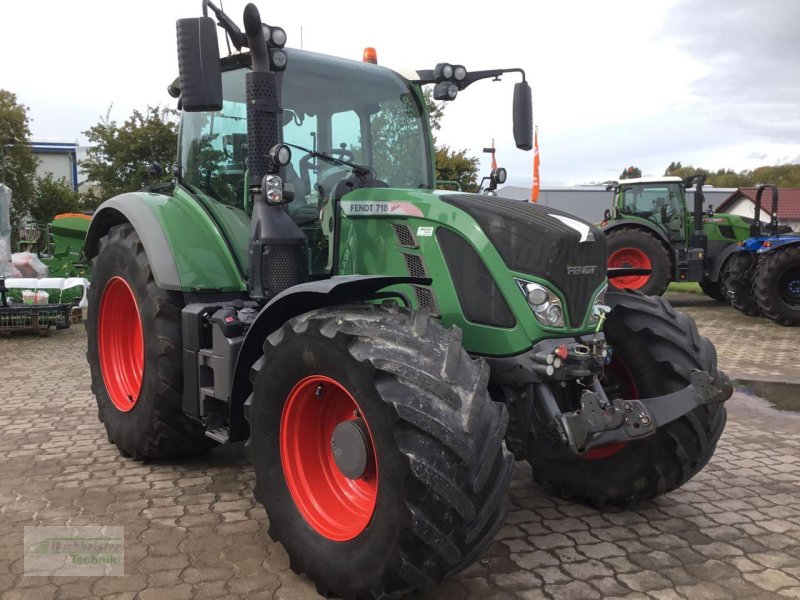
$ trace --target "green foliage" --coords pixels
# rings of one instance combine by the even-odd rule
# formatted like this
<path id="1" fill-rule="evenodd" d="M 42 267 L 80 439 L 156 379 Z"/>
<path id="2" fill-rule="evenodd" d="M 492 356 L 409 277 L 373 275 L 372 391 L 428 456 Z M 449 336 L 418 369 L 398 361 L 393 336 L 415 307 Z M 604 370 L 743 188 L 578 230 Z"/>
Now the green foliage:
<path id="1" fill-rule="evenodd" d="M 439 181 L 457 181 L 461 186 L 462 191 L 469 192 L 478 192 L 478 181 L 479 159 L 475 157 L 467 156 L 467 150 L 463 149 L 459 151 L 454 150 L 446 145 L 438 145 L 435 132 L 440 130 L 442 118 L 444 114 L 445 103 L 434 101 L 431 89 L 426 89 L 423 94 L 428 110 L 435 148 L 435 161 L 436 169 L 435 178 Z"/>
<path id="2" fill-rule="evenodd" d="M 13 233 L 18 231 L 20 221 L 28 212 L 34 199 L 34 180 L 37 161 L 32 152 L 29 144 L 30 138 L 28 107 L 19 103 L 15 94 L 6 90 L 0 89 L 0 162 L 0 182 L 4 182 L 12 191 L 11 224 Z"/>
<path id="3" fill-rule="evenodd" d="M 713 172 L 707 169 L 694 167 L 690 165 L 684 167 L 680 162 L 671 162 L 665 171 L 665 175 L 671 175 L 685 177 L 698 173 L 706 173 L 706 183 L 718 187 L 728 187 L 732 188 L 745 187 L 753 187 L 763 183 L 771 183 L 783 188 L 800 188 L 800 164 L 789 164 L 759 167 L 753 170 L 745 170 L 738 172 L 731 169 L 719 169 Z"/>
<path id="4" fill-rule="evenodd" d="M 51 222 L 54 216 L 62 213 L 77 212 L 80 208 L 80 195 L 74 191 L 69 183 L 64 179 L 54 180 L 53 175 L 49 173 L 43 178 L 36 177 L 35 192 L 35 199 L 29 210 L 30 217 L 35 224 L 44 225 Z"/>
<path id="5" fill-rule="evenodd" d="M 624 169 L 620 175 L 620 180 L 638 178 L 642 177 L 642 172 L 640 168 L 634 166 L 630 166 Z"/>
<path id="6" fill-rule="evenodd" d="M 132 114 L 121 126 L 107 116 L 84 133 L 92 146 L 81 166 L 89 180 L 95 187 L 84 200 L 84 206 L 88 208 L 95 207 L 104 200 L 119 194 L 139 189 L 151 181 L 146 173 L 148 165 L 156 161 L 163 167 L 162 181 L 171 181 L 177 157 L 177 112 L 171 109 L 159 106 L 149 106 L 143 113 L 135 109 Z"/>
<path id="7" fill-rule="evenodd" d="M 463 192 L 478 192 L 478 178 L 479 160 L 475 157 L 466 156 L 466 150 L 455 151 L 450 149 L 446 144 L 435 148 L 436 179 L 442 181 L 457 181 L 461 186 Z"/>

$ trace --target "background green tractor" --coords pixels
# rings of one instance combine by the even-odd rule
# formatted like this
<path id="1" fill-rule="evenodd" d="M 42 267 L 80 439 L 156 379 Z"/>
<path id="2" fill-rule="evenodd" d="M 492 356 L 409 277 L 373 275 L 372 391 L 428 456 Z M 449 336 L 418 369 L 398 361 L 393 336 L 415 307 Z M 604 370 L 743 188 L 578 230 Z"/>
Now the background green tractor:
<path id="1" fill-rule="evenodd" d="M 720 280 L 725 264 L 736 250 L 736 242 L 748 238 L 752 220 L 738 215 L 714 213 L 710 206 L 704 215 L 703 175 L 685 178 L 673 177 L 626 179 L 608 188 L 614 192 L 613 205 L 602 225 L 608 239 L 609 268 L 631 268 L 640 270 L 639 274 L 612 279 L 611 286 L 620 289 L 635 289 L 647 294 L 660 295 L 665 291 L 670 281 L 697 282 L 706 294 L 716 300 L 725 301 Z M 687 207 L 685 190 L 695 185 L 693 211 Z"/>
<path id="2" fill-rule="evenodd" d="M 392 598 L 432 584 L 476 561 L 505 520 L 512 457 L 530 462 L 536 479 L 559 493 L 598 503 L 622 503 L 654 497 L 682 485 L 709 461 L 724 425 L 730 381 L 717 369 L 715 351 L 690 320 L 661 299 L 630 293 L 607 293 L 605 236 L 599 229 L 551 208 L 489 196 L 435 190 L 431 133 L 421 88 L 433 84 L 435 98 L 451 100 L 475 81 L 519 72 L 513 103 L 515 140 L 520 149 L 532 147 L 531 92 L 520 69 L 477 71 L 443 62 L 408 79 L 384 67 L 284 48 L 286 33 L 263 23 L 254 5 L 244 8 L 244 32 L 210 2 L 205 2 L 236 48 L 250 51 L 219 60 L 215 23 L 210 17 L 178 20 L 179 97 L 182 109 L 177 177 L 172 190 L 126 194 L 108 200 L 96 211 L 85 242 L 93 263 L 87 354 L 101 421 L 122 454 L 137 459 L 195 454 L 219 443 L 245 441 L 256 472 L 255 496 L 267 510 L 270 536 L 285 546 L 293 570 L 306 573 L 321 593 L 353 598 Z"/>

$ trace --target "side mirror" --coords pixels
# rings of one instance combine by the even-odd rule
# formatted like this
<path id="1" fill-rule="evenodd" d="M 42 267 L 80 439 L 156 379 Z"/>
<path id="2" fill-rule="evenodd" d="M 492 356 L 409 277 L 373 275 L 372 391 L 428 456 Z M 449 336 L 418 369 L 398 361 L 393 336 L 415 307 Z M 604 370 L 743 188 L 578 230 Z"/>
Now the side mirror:
<path id="1" fill-rule="evenodd" d="M 522 150 L 531 150 L 533 146 L 532 94 L 531 89 L 526 80 L 515 84 L 514 90 L 513 107 L 513 131 L 516 147 Z"/>
<path id="2" fill-rule="evenodd" d="M 188 112 L 217 111 L 222 110 L 222 90 L 221 71 L 215 22 L 209 17 L 179 19 L 177 23 L 177 44 L 181 102 L 183 110 Z"/>

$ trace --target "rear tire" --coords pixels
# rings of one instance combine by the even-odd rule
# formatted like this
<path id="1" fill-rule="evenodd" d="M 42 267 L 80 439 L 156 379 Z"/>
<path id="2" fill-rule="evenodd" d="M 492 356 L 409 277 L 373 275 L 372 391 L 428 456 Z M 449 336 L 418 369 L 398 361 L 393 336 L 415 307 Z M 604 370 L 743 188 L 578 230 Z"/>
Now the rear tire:
<path id="1" fill-rule="evenodd" d="M 800 324 L 800 247 L 794 246 L 771 251 L 762 257 L 754 279 L 754 289 L 757 304 L 763 314 L 780 325 L 792 326 Z"/>
<path id="2" fill-rule="evenodd" d="M 596 505 L 611 504 L 623 505 L 656 497 L 679 487 L 700 471 L 712 456 L 726 421 L 726 410 L 721 403 L 699 407 L 684 416 L 660 428 L 650 437 L 629 443 L 612 455 L 594 460 L 571 457 L 549 460 L 531 459 L 534 479 L 567 499 L 576 498 Z M 625 365 L 640 398 L 659 396 L 680 390 L 690 383 L 689 376 L 693 370 L 705 370 L 714 378 L 719 377 L 715 349 L 708 339 L 700 336 L 693 320 L 685 314 L 675 311 L 666 300 L 633 292 L 606 294 L 606 301 L 613 309 L 606 320 L 605 333 L 614 350 L 614 359 Z"/>
<path id="3" fill-rule="evenodd" d="M 489 368 L 482 360 L 473 361 L 461 347 L 461 330 L 447 330 L 427 315 L 387 306 L 365 305 L 316 310 L 293 319 L 266 339 L 263 357 L 253 366 L 253 394 L 245 405 L 251 431 L 249 447 L 256 474 L 255 497 L 264 504 L 270 521 L 269 535 L 286 548 L 293 571 L 307 574 L 323 595 L 334 593 L 346 598 L 393 598 L 428 585 L 471 564 L 481 554 L 505 520 L 512 461 L 502 445 L 508 418 L 504 405 L 490 401 L 487 391 Z M 298 392 L 308 380 L 335 382 L 336 403 L 356 402 L 374 452 L 361 477 L 345 480 L 331 469 L 325 477 L 311 477 L 311 469 L 330 464 L 330 433 L 310 425 L 306 430 L 292 428 Z M 323 422 L 332 409 L 324 404 L 331 385 L 327 383 L 300 403 L 303 422 Z M 348 489 L 354 486 L 361 490 L 356 496 L 370 500 L 354 505 L 337 501 L 340 478 Z M 288 431 L 298 431 L 297 439 L 280 439 Z"/>
<path id="4" fill-rule="evenodd" d="M 104 423 L 110 442 L 116 444 L 121 454 L 136 459 L 180 457 L 200 453 L 213 446 L 214 442 L 205 436 L 201 424 L 189 418 L 182 412 L 182 361 L 181 316 L 182 296 L 178 293 L 161 289 L 156 284 L 140 238 L 130 224 L 113 226 L 100 241 L 98 255 L 93 259 L 92 284 L 89 289 L 89 308 L 86 326 L 88 340 L 87 359 L 90 366 L 93 392 L 97 401 L 99 419 Z"/>
<path id="5" fill-rule="evenodd" d="M 609 279 L 609 286 L 613 289 L 633 289 L 649 295 L 660 295 L 664 293 L 671 279 L 671 263 L 669 254 L 662 242 L 653 235 L 641 229 L 628 227 L 623 227 L 610 231 L 607 235 L 608 263 L 609 268 L 631 267 L 636 268 L 648 268 L 648 261 L 651 272 L 649 276 L 614 277 Z"/>
<path id="6" fill-rule="evenodd" d="M 724 291 L 731 305 L 736 309 L 749 316 L 758 316 L 760 312 L 756 300 L 753 286 L 757 263 L 757 258 L 752 252 L 741 251 L 732 255 L 728 260 L 725 265 L 720 278 L 723 284 Z"/>

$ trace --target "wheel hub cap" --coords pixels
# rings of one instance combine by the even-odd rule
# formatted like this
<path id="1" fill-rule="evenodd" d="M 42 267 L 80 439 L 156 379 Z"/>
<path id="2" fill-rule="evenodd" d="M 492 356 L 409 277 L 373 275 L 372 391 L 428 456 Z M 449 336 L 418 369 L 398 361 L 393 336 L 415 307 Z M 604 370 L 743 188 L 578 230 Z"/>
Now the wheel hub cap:
<path id="1" fill-rule="evenodd" d="M 343 475 L 349 479 L 354 480 L 361 478 L 365 473 L 368 457 L 368 440 L 369 434 L 363 419 L 358 419 L 340 422 L 334 430 L 331 442 L 331 448 L 335 464 Z"/>

